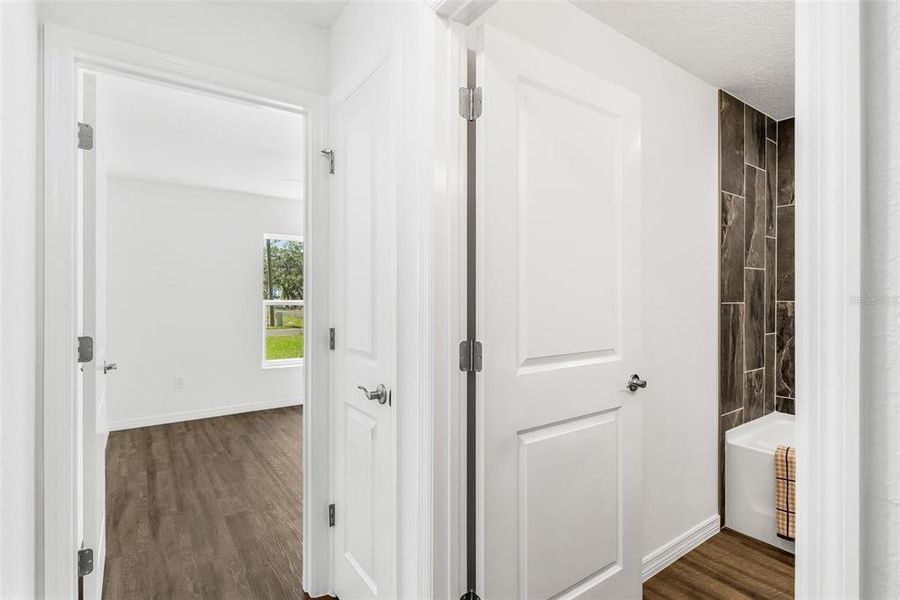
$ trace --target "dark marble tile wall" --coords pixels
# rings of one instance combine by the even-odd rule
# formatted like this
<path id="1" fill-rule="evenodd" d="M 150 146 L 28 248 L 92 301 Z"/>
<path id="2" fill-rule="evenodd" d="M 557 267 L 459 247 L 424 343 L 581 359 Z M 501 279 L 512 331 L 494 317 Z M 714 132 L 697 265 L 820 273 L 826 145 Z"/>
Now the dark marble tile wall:
<path id="1" fill-rule="evenodd" d="M 778 122 L 721 90 L 719 96 L 720 259 L 719 370 L 719 454 L 720 514 L 724 524 L 724 440 L 726 430 L 774 411 L 794 413 L 794 120 L 790 119 Z"/>

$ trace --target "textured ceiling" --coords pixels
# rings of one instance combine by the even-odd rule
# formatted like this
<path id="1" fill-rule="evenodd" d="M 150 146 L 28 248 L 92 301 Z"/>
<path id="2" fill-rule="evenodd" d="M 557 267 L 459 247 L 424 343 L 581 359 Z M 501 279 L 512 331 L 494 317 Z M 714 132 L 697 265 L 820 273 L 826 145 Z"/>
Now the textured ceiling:
<path id="1" fill-rule="evenodd" d="M 271 8 L 310 24 L 325 28 L 330 28 L 342 10 L 348 0 L 257 0 L 257 3 Z"/>
<path id="2" fill-rule="evenodd" d="M 632 39 L 709 83 L 725 90 L 774 118 L 779 120 L 794 115 L 794 5 L 792 1 L 778 0 L 667 0 L 572 0 L 575 5 Z"/>

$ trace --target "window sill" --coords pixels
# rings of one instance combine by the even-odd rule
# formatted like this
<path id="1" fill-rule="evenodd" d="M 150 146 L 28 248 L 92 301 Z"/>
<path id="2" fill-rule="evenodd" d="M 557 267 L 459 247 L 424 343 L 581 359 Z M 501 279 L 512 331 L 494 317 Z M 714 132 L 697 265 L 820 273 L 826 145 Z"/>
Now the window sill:
<path id="1" fill-rule="evenodd" d="M 263 370 L 297 367 L 302 367 L 305 361 L 301 358 L 299 359 L 273 360 L 269 361 L 263 361 L 261 367 Z"/>

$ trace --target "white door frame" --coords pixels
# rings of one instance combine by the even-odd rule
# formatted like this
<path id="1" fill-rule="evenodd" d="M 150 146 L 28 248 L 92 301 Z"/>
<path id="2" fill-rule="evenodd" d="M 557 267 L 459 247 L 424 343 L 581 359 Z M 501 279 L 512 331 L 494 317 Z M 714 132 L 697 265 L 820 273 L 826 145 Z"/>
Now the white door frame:
<path id="1" fill-rule="evenodd" d="M 42 346 L 39 367 L 43 387 L 39 395 L 43 416 L 42 512 L 39 516 L 42 541 L 40 572 L 44 598 L 71 598 L 77 588 L 75 556 L 77 550 L 75 500 L 76 468 L 73 451 L 76 440 L 75 389 L 76 284 L 75 259 L 77 204 L 77 165 L 76 130 L 80 69 L 85 68 L 143 78 L 301 113 L 308 116 L 306 232 L 308 252 L 306 281 L 311 292 L 307 299 L 306 393 L 304 404 L 304 486 L 303 563 L 304 587 L 313 597 L 330 591 L 330 538 L 327 523 L 329 461 L 328 432 L 329 359 L 327 342 L 329 277 L 328 256 L 329 240 L 327 190 L 319 150 L 325 137 L 327 103 L 318 94 L 52 24 L 44 25 L 43 64 L 44 142 L 43 219 L 38 249 L 44 272 L 39 279 L 38 297 L 43 299 Z"/>
<path id="2" fill-rule="evenodd" d="M 860 6 L 857 0 L 834 3 L 800 2 L 796 4 L 796 276 L 796 378 L 801 400 L 796 406 L 797 466 L 797 563 L 795 590 L 797 598 L 858 598 L 860 593 L 860 357 L 861 231 L 861 135 Z"/>
<path id="3" fill-rule="evenodd" d="M 435 200 L 430 217 L 432 230 L 429 251 L 430 269 L 432 273 L 430 308 L 433 318 L 431 334 L 434 345 L 430 377 L 433 396 L 432 413 L 428 418 L 433 449 L 427 482 L 431 508 L 432 562 L 422 573 L 430 576 L 430 587 L 424 597 L 457 599 L 466 591 L 466 406 L 466 374 L 458 369 L 458 343 L 467 336 L 467 124 L 459 115 L 458 88 L 467 86 L 467 27 L 497 0 L 441 0 L 432 6 L 436 16 L 435 98 L 435 164 L 441 176 L 435 182 Z"/>

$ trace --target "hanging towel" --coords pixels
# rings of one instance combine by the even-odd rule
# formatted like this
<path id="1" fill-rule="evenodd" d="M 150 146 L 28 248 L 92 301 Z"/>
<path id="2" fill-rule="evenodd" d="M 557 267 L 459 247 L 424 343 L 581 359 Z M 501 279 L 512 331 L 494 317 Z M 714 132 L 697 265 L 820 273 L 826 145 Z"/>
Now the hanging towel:
<path id="1" fill-rule="evenodd" d="M 795 541 L 796 503 L 796 471 L 795 448 L 783 445 L 778 447 L 775 453 L 776 513 L 776 527 L 778 536 L 791 541 Z"/>

